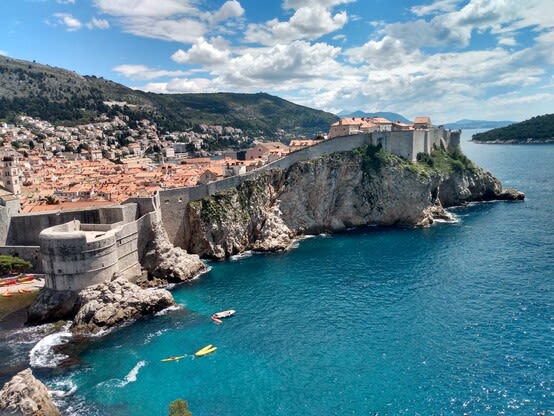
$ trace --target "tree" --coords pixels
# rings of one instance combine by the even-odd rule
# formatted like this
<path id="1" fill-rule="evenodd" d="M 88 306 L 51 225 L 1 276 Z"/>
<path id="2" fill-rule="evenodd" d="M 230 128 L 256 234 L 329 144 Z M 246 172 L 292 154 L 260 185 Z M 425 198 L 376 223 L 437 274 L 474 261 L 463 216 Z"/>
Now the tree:
<path id="1" fill-rule="evenodd" d="M 29 262 L 22 259 L 18 257 L 6 255 L 0 255 L 0 273 L 7 273 L 15 271 L 19 272 L 32 269 L 32 264 Z"/>
<path id="2" fill-rule="evenodd" d="M 178 399 L 170 403 L 169 410 L 169 416 L 192 416 L 192 414 L 189 410 L 188 406 L 188 402 L 186 400 Z"/>

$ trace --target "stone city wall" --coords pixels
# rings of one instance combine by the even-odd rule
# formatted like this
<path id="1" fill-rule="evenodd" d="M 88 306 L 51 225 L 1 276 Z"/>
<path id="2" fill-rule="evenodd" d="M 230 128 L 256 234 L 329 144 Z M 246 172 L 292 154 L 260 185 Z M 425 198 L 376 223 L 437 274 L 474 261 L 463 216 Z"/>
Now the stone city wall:
<path id="1" fill-rule="evenodd" d="M 86 224 L 114 223 L 126 220 L 126 217 L 134 217 L 135 215 L 132 210 L 136 210 L 136 206 L 110 206 L 92 209 L 77 210 L 53 212 L 37 214 L 22 214 L 11 217 L 5 245 L 37 245 L 40 232 L 45 229 L 54 226 L 66 223 L 73 220 Z"/>

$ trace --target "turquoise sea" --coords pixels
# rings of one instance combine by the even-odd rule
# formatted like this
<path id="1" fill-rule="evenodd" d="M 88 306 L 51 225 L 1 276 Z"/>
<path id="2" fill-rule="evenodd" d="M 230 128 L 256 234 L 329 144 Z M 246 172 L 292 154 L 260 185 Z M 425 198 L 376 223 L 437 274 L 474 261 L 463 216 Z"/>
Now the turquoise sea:
<path id="1" fill-rule="evenodd" d="M 13 352 L 29 352 L 34 374 L 54 390 L 64 415 L 167 415 L 170 401 L 180 398 L 187 400 L 193 416 L 289 415 L 554 415 L 554 145 L 479 145 L 468 142 L 472 132 L 464 132 L 463 150 L 472 160 L 498 177 L 505 187 L 513 187 L 526 193 L 526 201 L 487 203 L 452 209 L 458 222 L 437 224 L 427 229 L 388 229 L 369 227 L 334 235 L 322 235 L 300 241 L 295 249 L 284 253 L 244 256 L 227 261 L 211 263 L 211 271 L 192 282 L 175 287 L 172 292 L 181 307 L 118 330 L 72 349 L 70 360 L 55 368 L 49 368 L 59 357 L 50 346 L 64 341 L 63 334 L 38 341 L 26 332 L 13 335 L 27 341 L 0 340 L 0 351 L 14 363 Z M 237 314 L 217 326 L 209 318 L 213 312 L 233 308 Z M 194 359 L 193 352 L 208 344 L 217 346 L 216 353 Z M 185 355 L 180 361 L 162 363 L 163 357 Z"/>

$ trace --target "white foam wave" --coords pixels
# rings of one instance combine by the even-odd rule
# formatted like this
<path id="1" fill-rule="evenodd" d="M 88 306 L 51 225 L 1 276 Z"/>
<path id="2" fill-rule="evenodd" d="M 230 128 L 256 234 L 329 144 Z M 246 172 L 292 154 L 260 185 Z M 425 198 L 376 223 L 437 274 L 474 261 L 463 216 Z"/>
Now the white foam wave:
<path id="1" fill-rule="evenodd" d="M 127 385 L 136 381 L 139 373 L 140 369 L 146 365 L 146 361 L 142 360 L 137 363 L 129 372 L 124 379 L 111 379 L 106 381 L 99 384 L 99 386 L 110 389 L 113 388 L 121 388 Z"/>
<path id="2" fill-rule="evenodd" d="M 156 337 L 158 337 L 168 330 L 169 329 L 161 329 L 149 334 L 145 337 L 144 344 L 144 345 L 148 344 Z"/>
<path id="3" fill-rule="evenodd" d="M 178 304 L 177 305 L 173 305 L 166 308 L 156 313 L 155 316 L 161 316 L 165 315 L 170 312 L 183 309 L 183 306 Z"/>
<path id="4" fill-rule="evenodd" d="M 70 325 L 69 323 L 64 326 L 62 331 L 47 336 L 41 339 L 31 350 L 29 354 L 31 366 L 37 368 L 55 368 L 69 356 L 57 353 L 53 349 L 53 347 L 67 343 L 71 339 L 72 335 L 68 330 Z"/>
<path id="5" fill-rule="evenodd" d="M 65 380 L 56 383 L 53 390 L 49 390 L 49 392 L 53 397 L 58 398 L 63 398 L 74 394 L 77 389 L 77 385 L 76 385 L 70 380 Z"/>
<path id="6" fill-rule="evenodd" d="M 434 219 L 434 222 L 439 223 L 446 223 L 450 224 L 455 223 L 459 223 L 460 221 L 460 217 L 455 214 L 451 212 L 447 211 L 446 212 L 449 218 Z"/>
<path id="7" fill-rule="evenodd" d="M 146 361 L 142 360 L 136 364 L 133 368 L 126 376 L 123 382 L 122 387 L 137 380 L 138 372 L 139 374 L 140 369 L 146 365 Z"/>
<path id="8" fill-rule="evenodd" d="M 250 257 L 253 255 L 252 251 L 248 250 L 250 251 L 245 251 L 245 252 L 234 255 L 229 258 L 230 261 L 236 261 L 240 260 L 244 258 Z"/>

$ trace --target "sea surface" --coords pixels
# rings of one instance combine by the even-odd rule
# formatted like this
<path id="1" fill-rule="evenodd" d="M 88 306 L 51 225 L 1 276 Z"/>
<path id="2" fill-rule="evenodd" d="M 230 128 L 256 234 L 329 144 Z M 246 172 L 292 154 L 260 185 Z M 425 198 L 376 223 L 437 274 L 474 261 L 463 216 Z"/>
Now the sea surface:
<path id="1" fill-rule="evenodd" d="M 211 262 L 211 271 L 194 281 L 171 289 L 180 306 L 72 348 L 68 360 L 52 349 L 52 345 L 67 342 L 69 335 L 63 331 L 44 337 L 46 329 L 22 330 L 0 338 L 0 351 L 11 369 L 31 363 L 35 374 L 53 390 L 64 415 L 167 415 L 172 400 L 186 399 L 193 416 L 284 415 L 554 415 L 554 145 L 486 145 L 469 143 L 472 131 L 463 134 L 463 150 L 474 162 L 493 173 L 504 185 L 525 192 L 526 201 L 485 203 L 451 209 L 456 223 L 440 223 L 425 229 L 389 229 L 369 227 L 334 235 L 322 235 L 300 241 L 294 249 L 278 254 L 246 255 L 222 262 Z M 217 326 L 209 317 L 214 312 L 233 308 L 237 314 Z M 216 345 L 218 351 L 197 359 L 192 353 L 208 344 Z M 160 362 L 164 357 L 185 355 L 180 361 Z"/>

